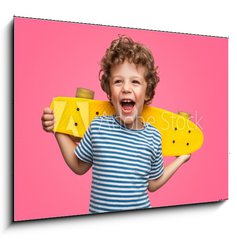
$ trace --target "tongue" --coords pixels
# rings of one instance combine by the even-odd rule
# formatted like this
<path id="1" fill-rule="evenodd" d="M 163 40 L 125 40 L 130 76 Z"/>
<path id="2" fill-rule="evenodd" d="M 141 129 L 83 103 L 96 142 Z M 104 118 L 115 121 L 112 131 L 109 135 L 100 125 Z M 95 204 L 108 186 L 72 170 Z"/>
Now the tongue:
<path id="1" fill-rule="evenodd" d="M 134 104 L 132 103 L 123 103 L 122 106 L 125 111 L 131 111 L 133 108 Z"/>

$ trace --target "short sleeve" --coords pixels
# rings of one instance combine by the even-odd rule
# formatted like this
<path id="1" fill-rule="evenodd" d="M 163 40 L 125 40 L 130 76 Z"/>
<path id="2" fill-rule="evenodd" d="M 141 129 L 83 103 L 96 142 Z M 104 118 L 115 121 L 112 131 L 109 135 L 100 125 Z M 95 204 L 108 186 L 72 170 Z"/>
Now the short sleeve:
<path id="1" fill-rule="evenodd" d="M 149 176 L 149 180 L 154 180 L 162 176 L 164 171 L 164 164 L 162 154 L 162 150 L 161 139 L 159 142 L 159 145 L 156 152 L 153 160 L 152 161 L 151 166 L 151 170 Z"/>
<path id="2" fill-rule="evenodd" d="M 91 128 L 89 127 L 81 140 L 76 148 L 74 152 L 75 152 L 76 156 L 81 160 L 88 163 L 92 164 L 93 160 L 92 144 L 91 137 Z"/>

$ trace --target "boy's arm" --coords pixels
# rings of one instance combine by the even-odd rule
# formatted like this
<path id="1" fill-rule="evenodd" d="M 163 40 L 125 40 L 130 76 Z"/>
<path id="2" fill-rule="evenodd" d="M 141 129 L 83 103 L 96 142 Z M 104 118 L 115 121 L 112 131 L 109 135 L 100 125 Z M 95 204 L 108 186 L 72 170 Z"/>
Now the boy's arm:
<path id="1" fill-rule="evenodd" d="M 190 159 L 191 155 L 182 155 L 178 157 L 175 160 L 165 167 L 163 175 L 157 179 L 149 181 L 148 189 L 150 192 L 154 192 L 155 191 L 164 185 L 173 175 L 182 165 Z"/>
<path id="2" fill-rule="evenodd" d="M 65 134 L 59 133 L 55 133 L 55 136 L 59 146 L 64 159 L 66 163 L 73 172 L 79 175 L 83 175 L 84 174 L 90 169 L 91 165 L 91 164 L 85 162 L 80 160 L 75 154 L 74 151 L 77 145 L 71 138 L 70 136 Z"/>
<path id="3" fill-rule="evenodd" d="M 56 138 L 62 154 L 65 161 L 72 171 L 79 175 L 83 175 L 85 173 L 90 169 L 91 165 L 91 164 L 85 162 L 78 159 L 74 152 L 75 149 L 77 145 L 74 141 L 74 139 L 68 135 L 60 133 L 55 133 Z M 41 116 L 42 125 L 43 129 L 47 132 L 53 132 L 55 121 L 53 110 L 48 107 L 46 107 L 43 111 L 42 118 Z"/>

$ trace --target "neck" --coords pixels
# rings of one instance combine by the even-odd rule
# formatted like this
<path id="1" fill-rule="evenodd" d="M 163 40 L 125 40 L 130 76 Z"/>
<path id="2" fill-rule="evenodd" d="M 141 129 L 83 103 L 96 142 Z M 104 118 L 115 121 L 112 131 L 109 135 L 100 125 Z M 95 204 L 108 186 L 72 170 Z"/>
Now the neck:
<path id="1" fill-rule="evenodd" d="M 123 125 L 127 128 L 130 129 L 136 130 L 140 130 L 144 129 L 144 125 L 142 121 L 141 120 L 136 118 L 135 120 L 131 122 L 127 122 L 127 123 L 122 120 L 121 120 L 119 116 L 116 116 L 116 119 Z"/>

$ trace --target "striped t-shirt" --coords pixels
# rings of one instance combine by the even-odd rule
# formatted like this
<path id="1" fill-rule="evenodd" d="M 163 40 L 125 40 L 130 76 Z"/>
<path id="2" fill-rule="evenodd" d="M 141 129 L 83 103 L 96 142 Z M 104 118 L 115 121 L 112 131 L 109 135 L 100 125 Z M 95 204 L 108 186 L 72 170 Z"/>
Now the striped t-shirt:
<path id="1" fill-rule="evenodd" d="M 90 201 L 90 213 L 97 213 L 128 210 L 150 208 L 150 202 L 147 189 L 149 180 L 153 180 L 159 178 L 163 173 L 164 169 L 162 155 L 161 136 L 157 129 L 147 123 L 144 123 L 144 129 L 138 130 L 129 129 L 124 126 L 113 116 L 103 116 L 94 119 L 80 142 L 75 150 L 75 153 L 79 159 L 88 163 L 92 164 L 92 181 Z"/>

